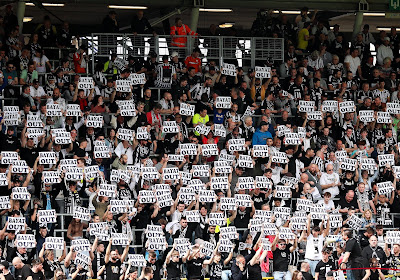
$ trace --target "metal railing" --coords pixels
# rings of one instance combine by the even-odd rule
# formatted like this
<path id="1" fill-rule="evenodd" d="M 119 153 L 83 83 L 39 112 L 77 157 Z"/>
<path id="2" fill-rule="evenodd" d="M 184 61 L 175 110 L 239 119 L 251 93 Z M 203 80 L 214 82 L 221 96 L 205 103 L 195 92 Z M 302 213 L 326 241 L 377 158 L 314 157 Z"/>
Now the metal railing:
<path id="1" fill-rule="evenodd" d="M 111 53 L 115 53 L 122 59 L 127 60 L 129 55 L 136 57 L 147 57 L 152 49 L 161 57 L 163 55 L 170 55 L 176 50 L 182 58 L 186 55 L 190 54 L 194 47 L 200 47 L 203 63 L 211 59 L 214 60 L 234 63 L 240 66 L 245 66 L 254 67 L 257 60 L 265 60 L 272 57 L 275 61 L 283 61 L 284 57 L 284 40 L 280 38 L 242 37 L 214 36 L 203 36 L 199 37 L 191 36 L 181 36 L 159 35 L 154 37 L 149 35 L 134 35 L 127 33 L 122 34 L 106 33 L 93 33 L 84 39 L 88 40 L 89 49 L 89 53 L 92 57 L 92 61 L 108 59 Z M 171 44 L 174 38 L 184 37 L 186 41 L 182 47 L 176 47 Z M 95 62 L 91 66 L 94 73 Z"/>

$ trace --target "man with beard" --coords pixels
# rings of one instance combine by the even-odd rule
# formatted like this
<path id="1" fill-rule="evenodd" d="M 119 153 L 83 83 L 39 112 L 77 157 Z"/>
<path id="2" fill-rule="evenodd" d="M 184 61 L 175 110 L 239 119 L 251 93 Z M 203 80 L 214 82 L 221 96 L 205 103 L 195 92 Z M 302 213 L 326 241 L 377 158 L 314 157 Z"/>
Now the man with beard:
<path id="1" fill-rule="evenodd" d="M 323 195 L 321 187 L 319 183 L 319 178 L 321 177 L 321 173 L 318 169 L 317 165 L 313 163 L 314 164 L 310 164 L 309 168 L 305 173 L 308 177 L 308 184 L 309 182 L 312 187 L 317 187 L 320 194 Z"/>
<path id="2" fill-rule="evenodd" d="M 107 247 L 106 254 L 104 259 L 105 265 L 105 275 L 107 280 L 118 280 L 120 276 L 121 272 L 121 266 L 128 254 L 130 241 L 129 241 L 122 254 L 121 256 L 118 251 L 118 250 L 114 248 L 115 249 L 111 250 L 112 242 L 112 238 L 111 238 Z"/>
<path id="3" fill-rule="evenodd" d="M 65 111 L 66 109 L 66 104 L 65 99 L 61 97 L 61 93 L 59 88 L 55 88 L 53 92 L 53 94 L 52 98 L 47 99 L 47 104 L 59 104 L 61 111 Z"/>

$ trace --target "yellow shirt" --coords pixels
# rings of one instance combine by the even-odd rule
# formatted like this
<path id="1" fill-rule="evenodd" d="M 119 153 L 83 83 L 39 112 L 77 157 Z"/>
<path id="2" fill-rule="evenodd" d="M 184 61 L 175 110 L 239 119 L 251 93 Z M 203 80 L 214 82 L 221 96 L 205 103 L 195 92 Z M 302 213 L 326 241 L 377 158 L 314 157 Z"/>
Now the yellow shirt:
<path id="1" fill-rule="evenodd" d="M 303 28 L 298 34 L 298 44 L 297 48 L 299 49 L 306 50 L 308 46 L 308 42 L 309 41 L 305 40 L 305 36 L 309 36 L 309 30 L 305 28 Z"/>

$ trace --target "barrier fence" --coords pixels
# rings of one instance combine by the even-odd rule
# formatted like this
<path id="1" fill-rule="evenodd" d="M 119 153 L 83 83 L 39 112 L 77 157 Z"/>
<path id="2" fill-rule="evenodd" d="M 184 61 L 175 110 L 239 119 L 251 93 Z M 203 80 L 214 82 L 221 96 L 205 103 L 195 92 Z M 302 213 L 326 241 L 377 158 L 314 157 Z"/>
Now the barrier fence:
<path id="1" fill-rule="evenodd" d="M 154 37 L 149 35 L 135 35 L 128 33 L 121 34 L 105 33 L 93 33 L 84 39 L 88 41 L 89 53 L 92 57 L 92 62 L 103 60 L 107 60 L 112 52 L 117 54 L 122 59 L 127 60 L 129 55 L 142 58 L 148 56 L 151 51 L 155 51 L 159 56 L 172 54 L 175 50 L 180 54 L 180 58 L 183 58 L 191 53 L 194 47 L 199 47 L 201 51 L 201 56 L 204 63 L 212 59 L 221 62 L 226 62 L 233 63 L 239 66 L 255 67 L 256 61 L 272 58 L 276 61 L 283 61 L 284 57 L 284 40 L 280 38 L 247 37 L 213 36 L 203 36 L 199 37 L 193 36 L 181 36 L 159 35 Z M 171 44 L 175 38 L 184 38 L 186 41 L 182 47 L 177 47 Z M 92 63 L 92 69 L 94 74 L 95 63 Z"/>

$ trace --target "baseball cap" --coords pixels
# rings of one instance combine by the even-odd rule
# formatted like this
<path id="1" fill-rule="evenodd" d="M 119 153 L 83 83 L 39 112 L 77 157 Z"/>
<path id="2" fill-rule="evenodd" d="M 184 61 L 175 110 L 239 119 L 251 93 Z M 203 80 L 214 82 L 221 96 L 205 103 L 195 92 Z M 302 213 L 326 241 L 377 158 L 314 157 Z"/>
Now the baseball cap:
<path id="1" fill-rule="evenodd" d="M 173 53 L 172 51 L 171 57 L 179 57 L 179 56 L 178 52 L 174 51 Z"/>
<path id="2" fill-rule="evenodd" d="M 260 124 L 260 126 L 267 125 L 268 125 L 270 124 L 264 121 L 263 120 Z"/>
<path id="3" fill-rule="evenodd" d="M 384 40 L 390 41 L 390 38 L 389 37 L 385 37 Z"/>
<path id="4" fill-rule="evenodd" d="M 38 79 L 34 79 L 33 82 L 33 84 L 39 83 Z"/>
<path id="5" fill-rule="evenodd" d="M 91 110 L 89 106 L 86 106 L 84 109 L 85 113 L 86 112 Z"/>

